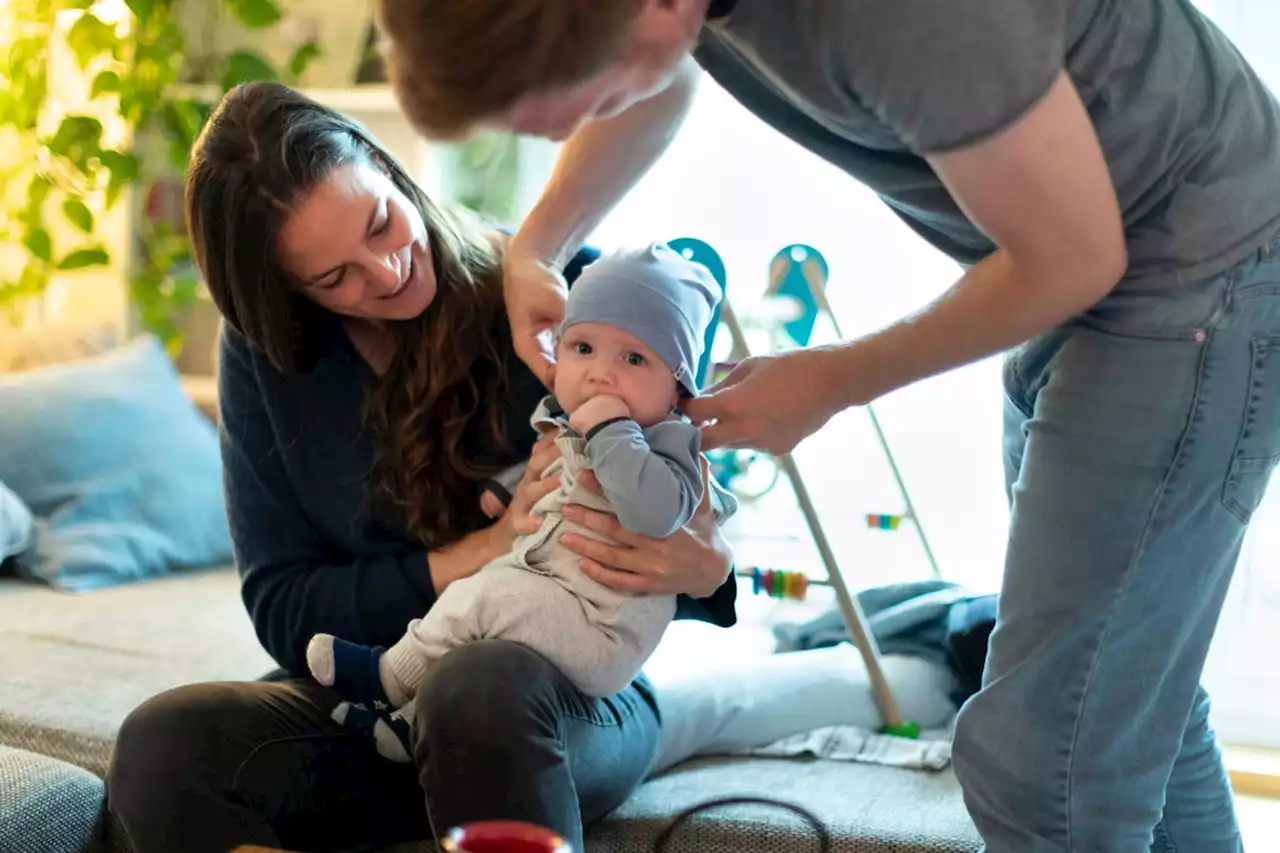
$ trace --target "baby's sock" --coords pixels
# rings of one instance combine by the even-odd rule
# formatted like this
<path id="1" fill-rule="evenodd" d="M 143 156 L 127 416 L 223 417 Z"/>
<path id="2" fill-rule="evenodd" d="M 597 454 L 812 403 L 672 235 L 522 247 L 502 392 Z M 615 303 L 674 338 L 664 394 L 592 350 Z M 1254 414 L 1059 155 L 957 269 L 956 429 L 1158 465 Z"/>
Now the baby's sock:
<path id="1" fill-rule="evenodd" d="M 333 689 L 344 698 L 353 702 L 371 705 L 376 708 L 398 708 L 409 700 L 384 661 L 384 648 L 367 646 L 343 640 L 328 634 L 316 634 L 306 648 L 308 667 L 318 682 Z"/>
<path id="2" fill-rule="evenodd" d="M 331 714 L 333 719 L 373 747 L 385 758 L 398 763 L 412 762 L 411 729 L 409 722 L 399 712 L 393 713 L 379 709 L 371 709 L 362 705 L 342 701 Z"/>

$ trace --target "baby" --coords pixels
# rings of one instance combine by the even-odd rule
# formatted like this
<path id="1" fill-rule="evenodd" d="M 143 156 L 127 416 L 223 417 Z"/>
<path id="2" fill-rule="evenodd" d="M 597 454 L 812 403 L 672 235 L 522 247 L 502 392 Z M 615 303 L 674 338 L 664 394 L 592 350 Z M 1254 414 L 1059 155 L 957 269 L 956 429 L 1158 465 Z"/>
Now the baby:
<path id="1" fill-rule="evenodd" d="M 351 702 L 399 708 L 402 721 L 429 666 L 452 649 L 483 638 L 522 642 L 548 659 L 587 696 L 609 696 L 629 685 L 654 650 L 677 610 L 675 595 L 643 595 L 615 590 L 594 581 L 581 570 L 578 556 L 559 542 L 567 531 L 599 539 L 599 535 L 562 517 L 568 502 L 615 514 L 622 526 L 638 534 L 664 538 L 685 525 L 703 499 L 700 431 L 676 410 L 681 394 L 697 395 L 695 372 L 703 350 L 704 334 L 722 292 L 707 270 L 659 243 L 642 249 L 618 251 L 587 266 L 571 289 L 559 333 L 553 395 L 543 399 L 531 421 L 540 434 L 552 430 L 562 455 L 542 475 L 560 477 L 560 486 L 533 506 L 532 514 L 542 518 L 538 532 L 516 538 L 511 550 L 470 577 L 451 583 L 425 616 L 411 621 L 404 636 L 389 649 L 364 647 L 323 633 L 313 637 L 306 652 L 312 675 Z M 524 466 L 515 466 L 489 484 L 480 501 L 488 515 L 500 512 Z M 394 738 L 377 735 L 378 749 L 393 760 L 409 761 L 402 731 Z M 721 522 L 736 511 L 736 501 L 726 492 L 716 490 L 717 517 Z M 578 483 L 582 470 L 593 471 L 602 489 L 603 497 Z M 349 706 L 340 706 L 337 717 L 351 713 Z"/>

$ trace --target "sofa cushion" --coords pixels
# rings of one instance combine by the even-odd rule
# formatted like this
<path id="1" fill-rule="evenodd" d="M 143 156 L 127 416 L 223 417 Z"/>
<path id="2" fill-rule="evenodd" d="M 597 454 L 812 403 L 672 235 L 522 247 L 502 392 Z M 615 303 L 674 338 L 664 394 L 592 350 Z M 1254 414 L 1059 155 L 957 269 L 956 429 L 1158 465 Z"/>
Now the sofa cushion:
<path id="1" fill-rule="evenodd" d="M 97 323 L 36 325 L 24 328 L 0 327 L 0 374 L 20 372 L 54 364 L 74 361 L 105 352 L 118 345 L 117 327 L 114 323 L 103 322 Z"/>
<path id="2" fill-rule="evenodd" d="M 245 680 L 259 677 L 275 666 L 259 645 L 241 602 L 235 570 L 223 570 L 115 587 L 80 596 L 67 596 L 41 586 L 0 580 L 0 742 L 50 755 L 104 775 L 116 732 L 127 713 L 150 696 L 181 684 L 210 680 Z M 685 763 L 643 785 L 621 808 L 589 830 L 586 853 L 649 853 L 654 839 L 676 812 L 711 798 L 736 795 L 772 795 L 810 809 L 831 829 L 835 853 L 952 853 L 979 849 L 951 771 L 933 773 L 857 763 L 753 758 L 726 758 Z M 753 806 L 717 810 L 696 816 L 673 837 L 668 853 L 698 851 L 805 853 L 817 849 L 803 824 L 789 813 Z M 426 853 L 431 845 L 400 845 L 395 853 Z"/>
<path id="3" fill-rule="evenodd" d="M 652 853 L 657 836 L 684 810 L 704 802 L 725 797 L 770 797 L 806 809 L 826 827 L 831 839 L 831 853 L 977 853 L 981 843 L 965 811 L 953 772 L 928 773 L 875 765 L 827 761 L 725 758 L 692 761 L 647 782 L 627 802 L 587 831 L 585 853 Z M 665 853 L 818 853 L 818 836 L 804 820 L 789 810 L 754 804 L 722 807 L 698 813 L 677 827 L 664 848 Z M 384 853 L 430 853 L 434 846 L 423 843 L 399 845 Z"/>
<path id="4" fill-rule="evenodd" d="M 256 679 L 276 666 L 261 648 L 239 596 L 237 574 L 230 568 L 215 571 L 136 583 L 74 596 L 11 579 L 0 581 L 0 742 L 58 758 L 105 775 L 118 727 L 130 711 L 151 696 L 178 685 L 203 681 Z"/>
<path id="5" fill-rule="evenodd" d="M 735 796 L 768 797 L 796 804 L 812 813 L 830 831 L 833 853 L 976 853 L 981 843 L 965 811 L 954 774 L 950 770 L 932 773 L 875 765 L 816 760 L 720 758 L 690 762 L 652 780 L 592 831 L 587 843 L 588 853 L 651 853 L 656 836 L 683 810 L 710 799 Z M 784 851 L 802 853 L 819 850 L 816 833 L 798 816 L 787 810 L 757 805 L 721 807 L 695 815 L 674 832 L 665 848 L 666 853 L 741 853 L 745 851 Z"/>
<path id="6" fill-rule="evenodd" d="M 148 334 L 104 354 L 0 377 L 0 446 L 6 450 L 0 462 L 0 478 L 19 495 L 37 517 L 35 544 L 18 559 L 19 573 L 67 590 L 84 590 L 188 568 L 227 562 L 232 555 L 222 491 L 220 453 L 215 429 L 185 394 L 176 371 L 158 340 Z"/>
<path id="7" fill-rule="evenodd" d="M 29 509 L 21 499 L 1 481 L 0 484 L 0 563 L 4 563 L 7 559 L 16 555 L 29 547 L 33 534 L 33 517 Z"/>
<path id="8" fill-rule="evenodd" d="M 103 781 L 83 769 L 40 755 L 0 745 L 0 851 L 39 851 L 43 853 L 96 853 L 102 848 L 106 830 Z"/>

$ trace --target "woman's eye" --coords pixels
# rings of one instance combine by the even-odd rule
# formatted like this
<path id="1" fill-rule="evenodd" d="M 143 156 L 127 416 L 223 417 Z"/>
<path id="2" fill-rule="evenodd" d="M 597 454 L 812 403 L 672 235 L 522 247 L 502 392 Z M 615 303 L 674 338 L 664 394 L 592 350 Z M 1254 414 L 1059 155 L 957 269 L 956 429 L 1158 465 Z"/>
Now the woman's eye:
<path id="1" fill-rule="evenodd" d="M 319 283 L 319 287 L 324 290 L 329 290 L 336 289 L 343 281 L 345 277 L 345 268 L 336 275 L 324 280 Z"/>
<path id="2" fill-rule="evenodd" d="M 637 353 L 629 353 L 627 360 L 629 365 L 636 366 L 642 366 L 648 362 L 644 355 Z"/>
<path id="3" fill-rule="evenodd" d="M 592 351 L 591 345 L 584 342 L 578 342 L 573 345 L 573 348 L 576 353 L 580 355 L 589 355 Z"/>
<path id="4" fill-rule="evenodd" d="M 389 214 L 387 214 L 379 225 L 375 226 L 372 232 L 373 236 L 380 236 L 388 231 L 391 223 L 391 218 Z"/>

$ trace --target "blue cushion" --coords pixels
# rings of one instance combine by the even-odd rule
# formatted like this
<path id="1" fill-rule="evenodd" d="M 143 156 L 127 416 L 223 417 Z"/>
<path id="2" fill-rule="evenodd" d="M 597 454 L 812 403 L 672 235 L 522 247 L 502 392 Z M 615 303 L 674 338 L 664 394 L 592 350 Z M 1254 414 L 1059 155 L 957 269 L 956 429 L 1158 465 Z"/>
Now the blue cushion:
<path id="1" fill-rule="evenodd" d="M 231 560 L 231 545 L 221 484 L 220 452 L 216 430 L 183 392 L 179 375 L 156 337 L 145 335 L 100 356 L 0 377 L 0 477 L 36 515 L 35 543 L 17 559 L 19 574 L 76 592 Z"/>
<path id="2" fill-rule="evenodd" d="M 33 533 L 33 518 L 30 511 L 17 495 L 2 482 L 0 482 L 0 565 L 6 565 L 5 561 L 30 546 Z"/>

